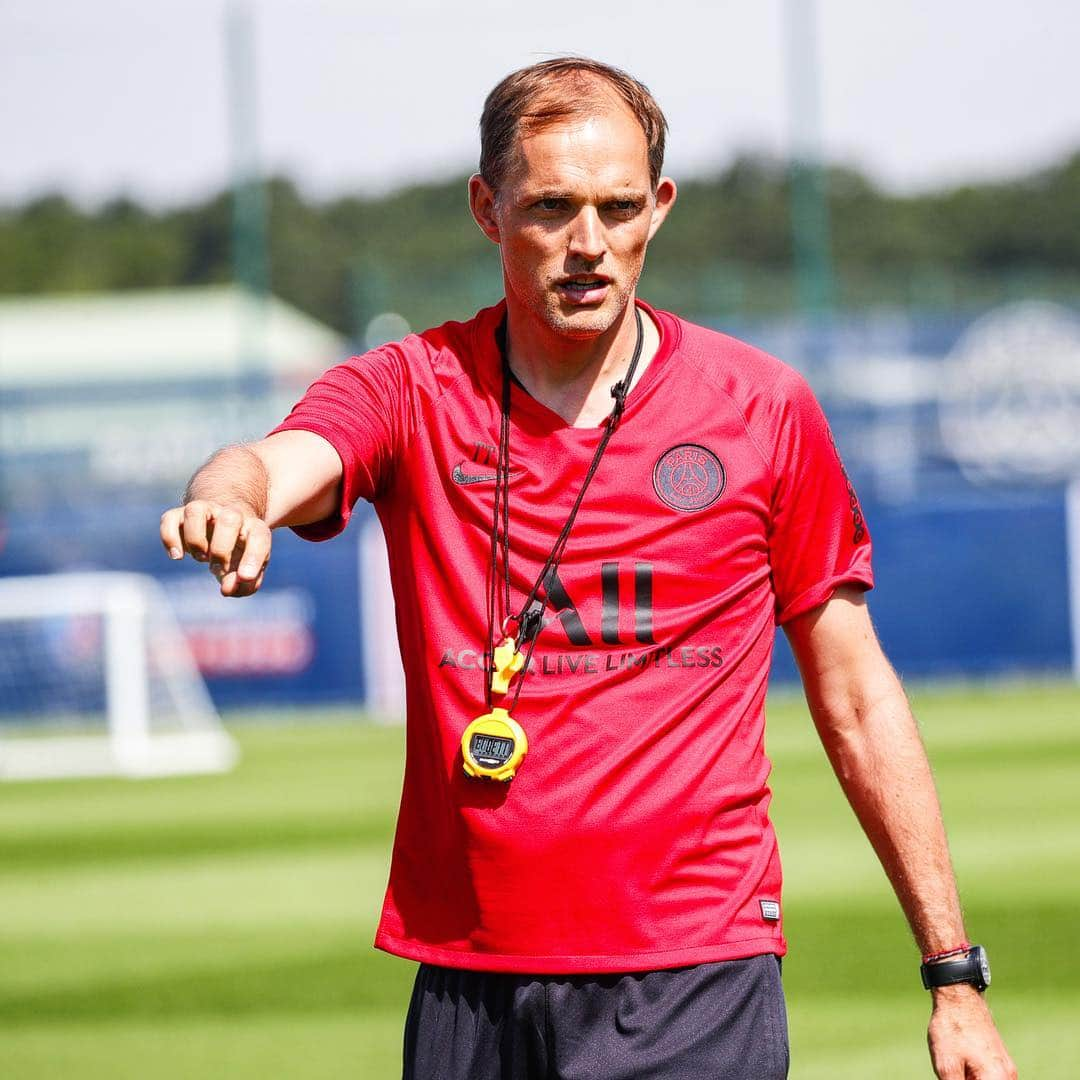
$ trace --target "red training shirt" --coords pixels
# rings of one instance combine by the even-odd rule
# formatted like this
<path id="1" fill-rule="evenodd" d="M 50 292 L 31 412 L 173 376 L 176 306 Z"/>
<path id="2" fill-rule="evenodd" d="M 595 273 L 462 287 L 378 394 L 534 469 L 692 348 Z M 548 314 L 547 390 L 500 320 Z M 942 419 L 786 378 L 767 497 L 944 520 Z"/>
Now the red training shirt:
<path id="1" fill-rule="evenodd" d="M 659 350 L 635 386 L 575 522 L 514 716 L 528 732 L 529 753 L 511 784 L 466 778 L 459 743 L 467 723 L 485 710 L 480 666 L 486 643 L 495 465 L 500 426 L 501 362 L 495 336 L 503 304 L 341 363 L 317 380 L 278 430 L 301 429 L 321 435 L 337 449 L 344 467 L 340 508 L 332 519 L 296 530 L 309 539 L 330 538 L 344 527 L 357 498 L 372 500 L 386 534 L 407 685 L 407 758 L 390 878 L 375 945 L 406 958 L 459 968 L 537 973 L 628 972 L 786 951 L 780 921 L 781 868 L 768 812 L 770 764 L 764 752 L 764 703 L 776 625 L 825 602 L 841 582 L 872 588 L 869 536 L 820 407 L 797 372 L 746 344 L 646 307 L 662 331 Z M 509 499 L 513 607 L 520 607 L 568 514 L 604 428 L 574 428 L 515 384 L 512 389 Z"/>

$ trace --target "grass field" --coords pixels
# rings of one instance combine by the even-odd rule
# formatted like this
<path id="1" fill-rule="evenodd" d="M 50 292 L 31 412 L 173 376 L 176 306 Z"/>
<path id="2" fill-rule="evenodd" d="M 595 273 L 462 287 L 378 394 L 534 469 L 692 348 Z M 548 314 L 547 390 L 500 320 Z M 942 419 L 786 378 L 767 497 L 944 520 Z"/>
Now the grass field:
<path id="1" fill-rule="evenodd" d="M 321 714 L 304 724 L 235 725 L 245 758 L 232 776 L 147 782 L 90 782 L 0 786 L 0 1076 L 8 1080 L 171 1080 L 178 1077 L 387 1079 L 398 1075 L 400 1034 L 413 966 L 372 951 L 370 942 L 385 880 L 401 767 L 401 731 L 347 723 L 341 715 Z M 942 690 L 915 695 L 938 778 L 972 936 L 989 947 L 996 981 L 989 998 L 1025 1080 L 1080 1076 L 1080 689 L 1061 685 Z M 785 912 L 791 950 L 785 966 L 795 1080 L 907 1079 L 931 1076 L 923 1038 L 929 999 L 918 985 L 917 956 L 887 885 L 832 779 L 801 702 L 791 698 L 771 703 L 769 747 L 775 762 L 775 812 L 786 869 Z"/>

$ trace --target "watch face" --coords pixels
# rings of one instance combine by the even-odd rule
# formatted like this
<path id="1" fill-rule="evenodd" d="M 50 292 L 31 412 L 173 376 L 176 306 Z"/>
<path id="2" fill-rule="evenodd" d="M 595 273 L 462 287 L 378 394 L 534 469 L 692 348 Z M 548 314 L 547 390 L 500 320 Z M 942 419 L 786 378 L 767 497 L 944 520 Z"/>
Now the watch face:
<path id="1" fill-rule="evenodd" d="M 991 980 L 991 974 L 990 967 L 987 955 L 983 949 L 979 948 L 978 955 L 982 979 L 985 985 L 989 987 Z"/>

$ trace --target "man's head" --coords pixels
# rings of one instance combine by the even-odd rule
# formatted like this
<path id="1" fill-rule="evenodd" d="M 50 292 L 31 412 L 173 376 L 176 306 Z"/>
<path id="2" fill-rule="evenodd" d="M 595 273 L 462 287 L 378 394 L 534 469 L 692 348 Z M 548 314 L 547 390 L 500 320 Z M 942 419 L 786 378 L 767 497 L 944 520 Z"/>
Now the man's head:
<path id="1" fill-rule="evenodd" d="M 675 199 L 675 184 L 661 175 L 666 121 L 647 89 L 625 73 L 591 60 L 565 58 L 542 63 L 509 75 L 488 95 L 481 123 L 481 171 L 470 180 L 470 203 L 477 222 L 488 237 L 501 246 L 507 301 L 515 315 L 531 318 L 562 337 L 591 338 L 610 330 L 625 312 L 633 296 L 649 242 Z"/>
<path id="2" fill-rule="evenodd" d="M 526 135 L 561 122 L 587 118 L 597 107 L 621 99 L 640 124 L 647 145 L 651 185 L 654 192 L 659 182 L 664 158 L 667 122 L 659 106 L 647 88 L 627 73 L 598 61 L 574 57 L 563 57 L 542 62 L 514 72 L 504 78 L 487 96 L 480 122 L 481 148 L 479 174 L 493 190 L 497 190 L 513 164 L 518 134 Z"/>

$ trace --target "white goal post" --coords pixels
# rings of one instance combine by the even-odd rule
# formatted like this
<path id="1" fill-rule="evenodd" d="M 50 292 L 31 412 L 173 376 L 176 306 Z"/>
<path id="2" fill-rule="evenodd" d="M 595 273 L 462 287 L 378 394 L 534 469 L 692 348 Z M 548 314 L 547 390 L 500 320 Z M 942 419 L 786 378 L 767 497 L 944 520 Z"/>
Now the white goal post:
<path id="1" fill-rule="evenodd" d="M 119 775 L 137 777 L 227 771 L 237 760 L 236 744 L 223 728 L 164 590 L 152 577 L 131 573 L 92 572 L 0 578 L 0 781 Z"/>

